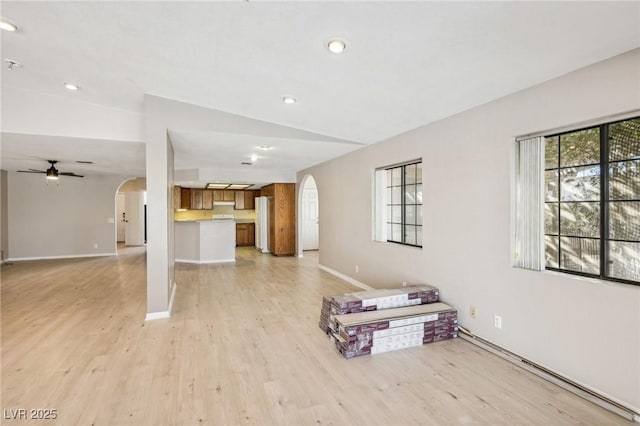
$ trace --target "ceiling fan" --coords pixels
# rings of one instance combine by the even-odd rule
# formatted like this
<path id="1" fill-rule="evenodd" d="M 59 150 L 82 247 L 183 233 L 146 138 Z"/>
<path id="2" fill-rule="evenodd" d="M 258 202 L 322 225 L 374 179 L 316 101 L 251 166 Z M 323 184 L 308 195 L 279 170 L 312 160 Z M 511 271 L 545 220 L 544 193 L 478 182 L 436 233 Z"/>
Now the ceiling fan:
<path id="1" fill-rule="evenodd" d="M 45 171 L 33 169 L 25 170 L 18 170 L 18 172 L 31 173 L 41 173 L 46 174 L 46 178 L 50 180 L 57 180 L 59 176 L 63 176 L 76 177 L 82 178 L 85 176 L 76 174 L 72 172 L 60 172 L 56 169 L 55 164 L 59 162 L 55 160 L 47 160 L 52 166 Z"/>

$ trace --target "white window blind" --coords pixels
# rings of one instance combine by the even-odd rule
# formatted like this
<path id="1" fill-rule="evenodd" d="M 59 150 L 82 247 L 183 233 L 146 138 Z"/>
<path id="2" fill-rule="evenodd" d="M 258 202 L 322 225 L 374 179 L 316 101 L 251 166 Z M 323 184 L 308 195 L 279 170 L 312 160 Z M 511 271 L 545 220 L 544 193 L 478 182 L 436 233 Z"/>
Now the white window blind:
<path id="1" fill-rule="evenodd" d="M 515 220 L 514 266 L 527 269 L 540 270 L 544 269 L 544 192 L 544 137 L 536 137 L 528 139 L 517 141 L 516 154 Z"/>

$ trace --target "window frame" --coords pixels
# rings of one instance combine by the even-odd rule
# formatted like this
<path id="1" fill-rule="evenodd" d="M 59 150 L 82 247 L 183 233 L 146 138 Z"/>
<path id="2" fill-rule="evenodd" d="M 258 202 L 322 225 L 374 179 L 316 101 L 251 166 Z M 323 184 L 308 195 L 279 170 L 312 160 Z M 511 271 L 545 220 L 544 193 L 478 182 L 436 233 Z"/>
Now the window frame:
<path id="1" fill-rule="evenodd" d="M 416 171 L 416 181 L 412 185 L 416 186 L 416 204 L 408 204 L 406 198 L 406 168 L 415 164 L 417 169 L 417 165 L 422 165 L 422 158 L 379 168 L 378 170 L 384 170 L 386 174 L 392 173 L 393 169 L 400 169 L 401 181 L 400 185 L 401 203 L 399 204 L 401 208 L 401 220 L 400 224 L 401 228 L 402 241 L 391 240 L 388 231 L 386 234 L 386 242 L 405 246 L 414 247 L 422 249 L 423 245 L 418 243 L 418 232 L 420 232 L 422 243 L 422 231 L 423 227 L 422 220 L 420 224 L 417 223 L 418 211 L 418 205 L 421 211 L 423 203 L 417 203 L 417 185 L 423 185 L 422 174 L 418 182 L 418 176 Z M 407 206 L 415 206 L 416 210 L 415 214 L 416 220 L 416 224 L 406 224 L 406 214 Z M 406 243 L 406 226 L 414 226 L 416 229 L 415 244 Z M 391 217 L 385 217 L 383 227 L 399 223 L 393 222 Z M 385 194 L 385 199 L 383 208 L 387 209 L 398 204 L 391 204 Z M 385 181 L 382 190 L 386 194 L 390 188 L 398 187 L 398 185 L 393 185 L 389 186 Z"/>
<path id="2" fill-rule="evenodd" d="M 633 120 L 639 120 L 640 116 L 632 116 L 598 124 L 593 124 L 586 126 L 558 132 L 548 132 L 543 135 L 546 143 L 547 138 L 558 137 L 558 160 L 557 167 L 547 168 L 545 159 L 544 166 L 544 171 L 557 171 L 558 175 L 557 187 L 558 193 L 557 201 L 551 203 L 558 204 L 558 267 L 548 266 L 545 257 L 544 266 L 545 270 L 620 283 L 640 286 L 640 282 L 624 278 L 613 277 L 609 275 L 610 271 L 609 264 L 610 257 L 609 242 L 625 242 L 638 243 L 638 241 L 617 239 L 610 239 L 610 169 L 610 164 L 628 161 L 639 161 L 640 158 L 630 158 L 610 161 L 609 129 L 611 125 Z M 597 239 L 599 244 L 599 261 L 597 274 L 561 268 L 562 241 L 561 215 L 562 207 L 561 176 L 560 172 L 564 169 L 594 166 L 600 166 L 599 198 L 596 202 L 600 205 L 599 218 L 599 230 L 598 237 L 573 237 L 578 238 Z M 563 135 L 584 131 L 591 129 L 599 129 L 599 158 L 597 163 L 588 163 L 576 165 L 562 166 L 561 149 Z M 640 202 L 640 199 L 621 199 L 614 202 Z M 543 237 L 551 236 L 555 238 L 555 234 L 547 234 L 543 228 Z M 546 196 L 543 202 L 547 205 Z M 581 201 L 585 202 L 595 202 L 593 201 Z M 543 218 L 546 219 L 546 212 Z"/>

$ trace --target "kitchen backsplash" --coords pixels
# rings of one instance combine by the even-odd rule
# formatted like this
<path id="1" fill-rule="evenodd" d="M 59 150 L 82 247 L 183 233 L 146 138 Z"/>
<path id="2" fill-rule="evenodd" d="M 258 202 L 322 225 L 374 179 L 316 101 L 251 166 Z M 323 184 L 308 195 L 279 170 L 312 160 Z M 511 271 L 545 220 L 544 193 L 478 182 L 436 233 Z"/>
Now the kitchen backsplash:
<path id="1" fill-rule="evenodd" d="M 213 214 L 233 214 L 235 219 L 248 220 L 255 220 L 255 210 L 235 210 L 233 206 L 214 206 L 214 209 L 210 210 L 198 210 L 176 211 L 174 213 L 174 220 L 198 220 L 211 219 Z"/>

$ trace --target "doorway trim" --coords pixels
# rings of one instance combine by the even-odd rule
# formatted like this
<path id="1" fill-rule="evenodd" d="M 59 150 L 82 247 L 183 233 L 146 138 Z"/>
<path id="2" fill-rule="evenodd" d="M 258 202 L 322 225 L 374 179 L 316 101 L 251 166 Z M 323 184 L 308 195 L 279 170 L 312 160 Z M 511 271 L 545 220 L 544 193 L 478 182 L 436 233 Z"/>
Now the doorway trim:
<path id="1" fill-rule="evenodd" d="M 135 181 L 139 179 L 146 179 L 139 177 L 131 177 L 122 181 L 116 189 L 114 196 L 114 214 L 115 222 L 114 231 L 115 251 L 114 255 L 117 255 L 119 251 L 118 248 L 118 219 L 119 221 L 118 214 L 118 196 L 122 188 L 129 182 Z M 146 180 L 145 183 L 145 189 L 141 189 L 140 191 L 132 191 L 135 192 L 142 192 L 146 191 Z M 144 246 L 146 250 L 146 240 Z"/>
<path id="2" fill-rule="evenodd" d="M 303 257 L 303 243 L 304 237 L 303 214 L 304 211 L 303 200 L 304 189 L 306 185 L 308 180 L 311 179 L 315 182 L 316 190 L 318 193 L 318 207 L 319 205 L 319 193 L 318 182 L 312 174 L 306 173 L 302 178 L 299 183 L 298 187 L 297 196 L 297 234 L 297 245 L 298 257 L 301 258 Z M 320 212 L 318 209 L 318 217 L 320 217 Z M 320 222 L 320 219 L 317 220 Z"/>

